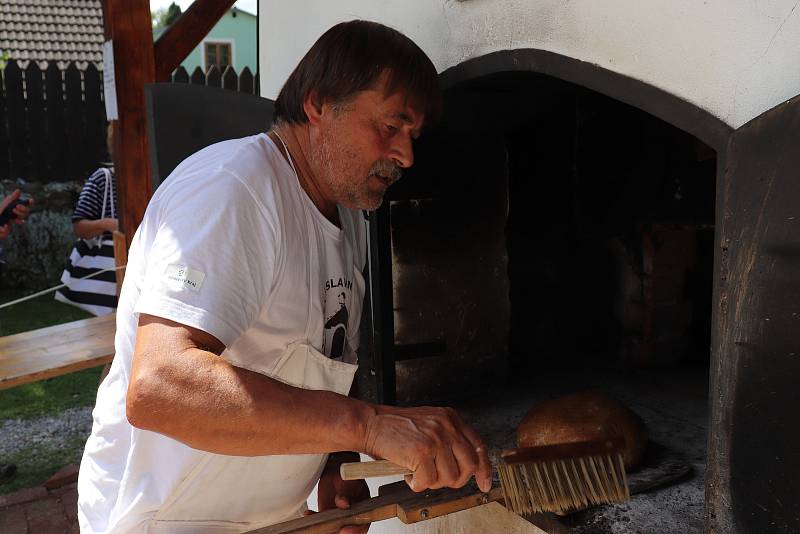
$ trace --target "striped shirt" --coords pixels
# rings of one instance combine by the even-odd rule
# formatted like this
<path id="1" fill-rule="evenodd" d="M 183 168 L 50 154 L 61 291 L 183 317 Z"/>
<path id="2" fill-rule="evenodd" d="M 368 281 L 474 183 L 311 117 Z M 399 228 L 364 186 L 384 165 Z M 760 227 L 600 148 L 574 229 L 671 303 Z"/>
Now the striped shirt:
<path id="1" fill-rule="evenodd" d="M 76 306 L 96 315 L 104 315 L 113 312 L 117 305 L 116 278 L 113 241 L 110 233 L 106 232 L 96 239 L 87 240 L 78 239 L 70 255 L 66 268 L 62 274 L 61 282 L 66 285 L 56 291 L 55 300 Z M 72 216 L 72 221 L 87 220 L 98 220 L 104 218 L 116 218 L 117 210 L 116 201 L 117 197 L 116 182 L 112 171 L 110 176 L 111 194 L 106 200 L 106 174 L 104 169 L 100 168 L 89 177 L 82 190 Z M 106 202 L 105 213 L 103 209 L 104 198 Z"/>
<path id="2" fill-rule="evenodd" d="M 104 170 L 100 167 L 88 178 L 81 192 L 76 206 L 72 215 L 72 222 L 86 219 L 91 220 L 98 220 L 104 218 L 117 218 L 117 193 L 116 180 L 114 176 L 113 170 L 111 170 L 111 198 L 113 202 L 109 200 L 106 206 L 105 214 L 102 213 L 103 203 L 106 193 L 106 179 Z"/>

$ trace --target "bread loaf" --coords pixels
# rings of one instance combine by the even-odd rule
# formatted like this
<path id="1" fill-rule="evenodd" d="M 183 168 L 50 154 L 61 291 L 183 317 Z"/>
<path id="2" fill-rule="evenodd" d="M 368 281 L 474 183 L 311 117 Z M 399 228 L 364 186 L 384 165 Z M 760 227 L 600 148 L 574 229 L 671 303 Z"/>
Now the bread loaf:
<path id="1" fill-rule="evenodd" d="M 527 447 L 586 441 L 601 440 L 620 436 L 624 438 L 626 444 L 623 456 L 626 468 L 630 471 L 635 470 L 640 464 L 646 445 L 647 438 L 645 424 L 632 410 L 601 392 L 587 391 L 545 401 L 533 407 L 524 418 L 518 429 L 518 447 Z"/>

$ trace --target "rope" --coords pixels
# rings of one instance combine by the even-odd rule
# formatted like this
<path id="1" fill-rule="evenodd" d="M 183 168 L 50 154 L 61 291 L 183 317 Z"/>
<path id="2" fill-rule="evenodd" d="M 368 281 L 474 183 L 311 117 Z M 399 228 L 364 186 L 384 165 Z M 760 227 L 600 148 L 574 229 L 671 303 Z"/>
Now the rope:
<path id="1" fill-rule="evenodd" d="M 33 294 L 8 302 L 0 304 L 0 309 L 1 309 L 30 300 L 57 290 L 66 287 L 66 284 L 62 284 L 48 289 L 43 290 Z M 102 273 L 111 271 L 115 271 L 126 268 L 127 264 L 113 268 L 104 269 L 75 280 L 85 280 L 97 276 Z"/>

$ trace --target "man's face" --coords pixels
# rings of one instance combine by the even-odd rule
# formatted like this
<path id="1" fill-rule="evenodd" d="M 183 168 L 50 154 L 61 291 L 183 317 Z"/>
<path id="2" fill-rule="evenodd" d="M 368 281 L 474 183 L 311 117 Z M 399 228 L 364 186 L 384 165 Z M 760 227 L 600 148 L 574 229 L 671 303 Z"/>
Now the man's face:
<path id="1" fill-rule="evenodd" d="M 323 104 L 321 114 L 312 134 L 312 149 L 309 160 L 314 175 L 318 178 L 325 194 L 331 201 L 351 209 L 375 210 L 381 205 L 385 191 L 394 182 L 400 178 L 401 169 L 413 165 L 413 154 L 412 141 L 418 137 L 424 118 L 408 106 L 405 93 L 385 94 L 383 83 L 379 83 L 377 88 L 359 92 L 344 105 Z"/>

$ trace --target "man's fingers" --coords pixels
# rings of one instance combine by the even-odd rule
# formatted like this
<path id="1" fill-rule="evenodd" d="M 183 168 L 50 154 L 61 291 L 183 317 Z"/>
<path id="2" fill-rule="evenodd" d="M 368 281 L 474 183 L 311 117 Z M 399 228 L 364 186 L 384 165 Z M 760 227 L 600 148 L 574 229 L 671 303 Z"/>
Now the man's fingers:
<path id="1" fill-rule="evenodd" d="M 432 407 L 385 409 L 385 413 L 378 413 L 371 424 L 365 447 L 370 454 L 384 457 L 413 470 L 413 475 L 406 477 L 406 482 L 413 491 L 420 492 L 428 488 L 461 487 L 474 475 L 478 486 L 484 491 L 491 490 L 492 471 L 486 446 L 477 433 L 463 421 L 456 411 L 450 408 Z"/>
<path id="2" fill-rule="evenodd" d="M 492 469 L 488 454 L 488 449 L 483 441 L 473 428 L 462 421 L 459 415 L 460 429 L 473 448 L 477 457 L 477 468 L 475 472 L 475 479 L 480 489 L 484 492 L 491 490 L 492 482 Z"/>
<path id="3" fill-rule="evenodd" d="M 445 487 L 461 487 L 457 485 L 458 481 L 461 477 L 461 466 L 455 457 L 453 450 L 447 449 L 441 452 L 439 456 L 436 457 L 435 462 L 437 469 L 437 484 L 434 489 Z"/>
<path id="4" fill-rule="evenodd" d="M 477 485 L 482 491 L 487 492 L 491 489 L 492 481 L 492 470 L 488 455 L 488 448 L 475 430 L 465 422 L 457 411 L 449 408 L 448 413 L 455 428 L 465 442 L 461 440 L 453 442 L 453 452 L 463 463 L 461 472 L 463 480 L 458 480 L 462 486 L 469 478 L 474 472 Z M 462 444 L 471 450 L 459 450 Z"/>
<path id="5" fill-rule="evenodd" d="M 469 441 L 474 445 L 474 449 L 477 456 L 478 463 L 475 472 L 475 479 L 479 489 L 483 492 L 487 492 L 491 490 L 492 484 L 492 468 L 488 454 L 488 449 L 481 439 L 474 433 L 474 439 Z"/>
<path id="6" fill-rule="evenodd" d="M 463 441 L 459 441 L 453 445 L 453 453 L 459 465 L 459 475 L 454 486 L 458 488 L 463 487 L 477 471 L 479 464 L 478 454 L 473 446 L 469 442 Z"/>
<path id="7" fill-rule="evenodd" d="M 426 489 L 435 487 L 434 485 L 437 481 L 438 477 L 436 465 L 433 456 L 426 455 L 420 458 L 420 462 L 412 474 L 405 477 L 406 481 L 411 489 L 416 492 L 421 492 Z"/>
<path id="8" fill-rule="evenodd" d="M 347 496 L 341 494 L 337 494 L 334 499 L 334 502 L 337 508 L 342 509 L 350 509 L 350 502 Z"/>
<path id="9" fill-rule="evenodd" d="M 478 467 L 475 476 L 476 482 L 480 490 L 485 493 L 490 491 L 492 487 L 492 467 L 489 459 L 487 450 L 485 446 L 476 448 L 476 452 L 478 455 Z"/>

